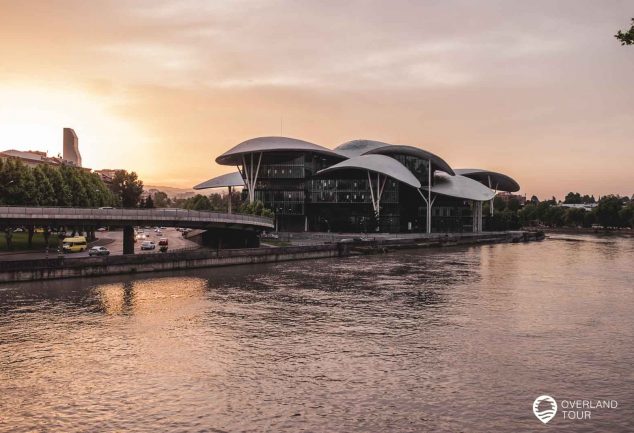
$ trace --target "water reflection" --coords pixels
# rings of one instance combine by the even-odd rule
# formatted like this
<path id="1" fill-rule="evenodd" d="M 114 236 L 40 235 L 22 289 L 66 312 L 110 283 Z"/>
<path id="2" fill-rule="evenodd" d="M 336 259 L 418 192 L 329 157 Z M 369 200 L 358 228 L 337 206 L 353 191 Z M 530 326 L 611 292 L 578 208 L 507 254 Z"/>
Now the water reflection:
<path id="1" fill-rule="evenodd" d="M 533 398 L 549 392 L 557 398 L 609 398 L 625 402 L 618 412 L 593 424 L 557 425 L 557 429 L 580 431 L 632 431 L 634 378 L 631 373 L 634 350 L 634 291 L 631 275 L 634 241 L 623 238 L 600 243 L 582 237 L 573 241 L 555 239 L 540 243 L 401 252 L 387 255 L 212 269 L 152 275 L 124 276 L 11 285 L 0 287 L 0 428 L 15 431 L 51 430 L 68 431 L 173 431 L 478 431 L 532 430 L 541 426 L 530 412 Z"/>

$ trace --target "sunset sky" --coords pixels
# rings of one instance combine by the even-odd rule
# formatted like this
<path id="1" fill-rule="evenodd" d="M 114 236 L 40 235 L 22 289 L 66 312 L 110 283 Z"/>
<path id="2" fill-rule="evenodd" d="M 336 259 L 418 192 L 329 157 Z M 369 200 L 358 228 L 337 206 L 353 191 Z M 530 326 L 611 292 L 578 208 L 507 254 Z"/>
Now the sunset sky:
<path id="1" fill-rule="evenodd" d="M 523 193 L 562 198 L 566 192 L 634 194 L 634 47 L 622 47 L 613 36 L 617 30 L 627 28 L 634 13 L 633 1 L 226 1 L 122 1 L 28 1 L 0 0 L 0 149 L 45 150 L 54 155 L 62 151 L 62 127 L 73 127 L 79 136 L 84 165 L 93 168 L 123 168 L 136 171 L 146 184 L 188 187 L 233 168 L 216 165 L 213 158 L 237 143 L 256 136 L 281 135 L 299 138 L 332 148 L 351 139 L 366 138 L 421 147 L 440 155 L 455 168 L 472 167 L 503 171 L 520 182 Z"/>

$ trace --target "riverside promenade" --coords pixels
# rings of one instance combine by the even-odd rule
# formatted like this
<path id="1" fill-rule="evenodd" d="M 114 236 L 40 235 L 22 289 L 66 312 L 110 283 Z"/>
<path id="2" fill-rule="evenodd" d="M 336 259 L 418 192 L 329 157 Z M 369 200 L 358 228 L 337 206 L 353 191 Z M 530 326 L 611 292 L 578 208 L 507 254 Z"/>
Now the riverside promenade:
<path id="1" fill-rule="evenodd" d="M 313 259 L 343 257 L 354 255 L 386 253 L 391 250 L 487 244 L 494 243 L 531 241 L 541 239 L 544 234 L 533 232 L 515 231 L 505 232 L 422 235 L 418 234 L 384 235 L 362 238 L 351 238 L 328 234 L 335 241 L 323 240 L 319 244 L 313 235 L 311 241 L 300 245 L 218 250 L 204 249 L 156 254 L 74 258 L 64 257 L 49 259 L 0 262 L 0 283 L 124 274 L 170 271 L 199 268 Z"/>

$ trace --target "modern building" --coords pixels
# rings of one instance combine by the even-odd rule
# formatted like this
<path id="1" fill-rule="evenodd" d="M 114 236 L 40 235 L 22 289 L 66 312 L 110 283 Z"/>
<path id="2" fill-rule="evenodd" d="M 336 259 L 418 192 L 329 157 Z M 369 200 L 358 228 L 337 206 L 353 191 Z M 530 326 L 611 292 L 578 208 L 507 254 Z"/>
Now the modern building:
<path id="1" fill-rule="evenodd" d="M 79 149 L 78 138 L 75 132 L 72 128 L 63 128 L 63 153 L 62 157 L 64 161 L 78 167 L 82 167 L 82 160 L 81 155 Z"/>
<path id="2" fill-rule="evenodd" d="M 102 181 L 108 185 L 110 185 L 112 182 L 116 172 L 120 170 L 118 169 L 102 169 L 98 170 L 94 170 L 94 174 L 95 173 L 99 176 Z"/>
<path id="3" fill-rule="evenodd" d="M 455 170 L 442 158 L 430 152 L 413 146 L 397 145 L 371 140 L 356 140 L 345 143 L 332 150 L 313 143 L 286 137 L 260 137 L 244 141 L 216 158 L 218 164 L 238 167 L 238 172 L 217 177 L 197 185 L 194 189 L 243 186 L 244 199 L 250 202 L 259 201 L 274 212 L 278 230 L 290 231 L 387 232 L 478 232 L 483 230 L 482 202 L 493 200 L 496 190 L 513 192 L 519 190 L 517 182 L 503 174 L 482 170 Z"/>
<path id="4" fill-rule="evenodd" d="M 0 151 L 0 159 L 5 159 L 10 158 L 19 160 L 26 165 L 33 167 L 43 164 L 57 166 L 62 163 L 61 159 L 53 157 L 49 157 L 46 152 L 38 151 L 24 151 L 9 149 L 10 150 Z"/>

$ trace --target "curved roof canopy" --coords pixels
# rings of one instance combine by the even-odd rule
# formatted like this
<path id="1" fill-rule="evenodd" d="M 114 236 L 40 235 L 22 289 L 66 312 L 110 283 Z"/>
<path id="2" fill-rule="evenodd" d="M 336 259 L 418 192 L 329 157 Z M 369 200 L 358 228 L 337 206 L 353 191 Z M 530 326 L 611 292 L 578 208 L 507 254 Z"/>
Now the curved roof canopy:
<path id="1" fill-rule="evenodd" d="M 451 175 L 455 174 L 453 170 L 448 163 L 438 156 L 432 153 L 416 147 L 405 145 L 387 145 L 387 146 L 376 148 L 368 151 L 364 154 L 381 154 L 385 155 L 402 154 L 417 157 L 422 159 L 431 160 L 432 166 L 439 170 L 443 171 Z"/>
<path id="2" fill-rule="evenodd" d="M 192 188 L 197 190 L 213 188 L 228 187 L 239 186 L 243 187 L 245 185 L 242 177 L 239 172 L 233 172 L 216 177 L 208 180 L 197 185 Z"/>
<path id="3" fill-rule="evenodd" d="M 346 157 L 350 158 L 361 155 L 371 150 L 387 146 L 391 144 L 378 141 L 362 139 L 349 141 L 338 146 L 333 150 L 336 152 Z"/>
<path id="4" fill-rule="evenodd" d="M 480 169 L 456 169 L 455 172 L 460 175 L 465 176 L 478 181 L 488 187 L 490 184 L 490 187 L 501 191 L 516 192 L 520 190 L 520 186 L 515 180 L 508 176 L 501 173 Z"/>
<path id="5" fill-rule="evenodd" d="M 330 167 L 319 171 L 317 175 L 323 174 L 338 170 L 355 169 L 360 169 L 380 173 L 404 183 L 415 188 L 420 188 L 421 185 L 417 178 L 402 164 L 396 160 L 388 156 L 382 155 L 361 155 L 343 161 Z"/>
<path id="6" fill-rule="evenodd" d="M 460 198 L 479 201 L 486 201 L 490 200 L 495 196 L 495 192 L 478 182 L 469 178 L 459 175 L 451 176 L 444 173 L 437 173 L 434 177 L 434 184 L 430 190 L 434 193 Z M 422 188 L 427 189 L 427 187 Z"/>
<path id="7" fill-rule="evenodd" d="M 259 137 L 242 142 L 216 158 L 216 163 L 224 165 L 237 165 L 242 163 L 242 155 L 250 153 L 261 152 L 281 152 L 286 151 L 313 152 L 336 157 L 341 160 L 342 156 L 326 148 L 319 145 L 301 140 L 285 137 Z"/>

